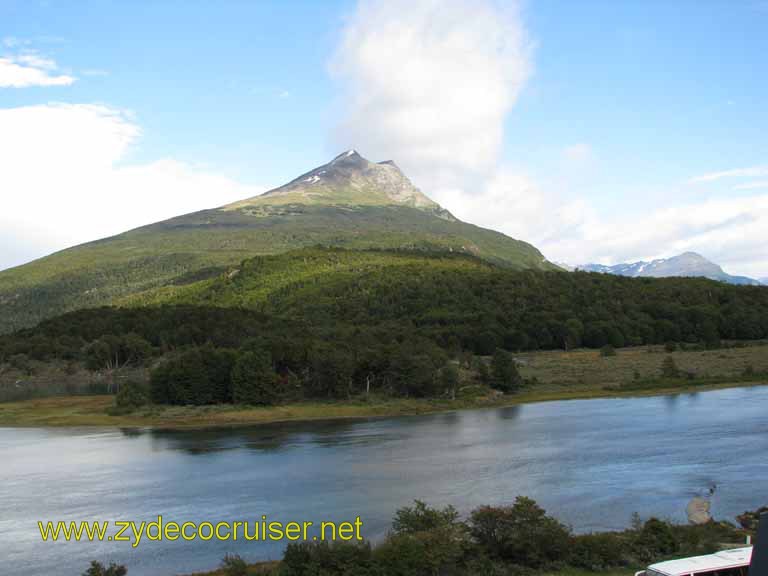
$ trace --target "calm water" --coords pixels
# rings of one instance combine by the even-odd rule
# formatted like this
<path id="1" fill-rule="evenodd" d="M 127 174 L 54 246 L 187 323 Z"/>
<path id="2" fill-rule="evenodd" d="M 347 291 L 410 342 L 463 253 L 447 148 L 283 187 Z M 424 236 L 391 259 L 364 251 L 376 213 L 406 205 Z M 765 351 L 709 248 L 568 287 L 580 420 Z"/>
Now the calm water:
<path id="1" fill-rule="evenodd" d="M 161 575 L 214 567 L 226 552 L 236 552 L 251 560 L 279 557 L 281 545 L 257 543 L 144 542 L 134 551 L 128 543 L 41 543 L 36 520 L 153 520 L 161 513 L 166 521 L 253 520 L 264 514 L 272 520 L 364 519 L 363 535 L 375 539 L 386 532 L 394 511 L 417 497 L 434 505 L 455 504 L 463 513 L 482 503 L 507 504 L 520 494 L 533 497 L 549 511 L 578 531 L 626 528 L 633 512 L 683 521 L 686 501 L 717 484 L 712 511 L 720 519 L 768 503 L 768 387 L 660 397 L 552 402 L 509 408 L 383 420 L 267 426 L 221 431 L 149 432 L 107 430 L 0 429 L 0 574 L 5 576 L 50 574 L 79 576 L 92 558 L 127 563 L 130 576 Z"/>

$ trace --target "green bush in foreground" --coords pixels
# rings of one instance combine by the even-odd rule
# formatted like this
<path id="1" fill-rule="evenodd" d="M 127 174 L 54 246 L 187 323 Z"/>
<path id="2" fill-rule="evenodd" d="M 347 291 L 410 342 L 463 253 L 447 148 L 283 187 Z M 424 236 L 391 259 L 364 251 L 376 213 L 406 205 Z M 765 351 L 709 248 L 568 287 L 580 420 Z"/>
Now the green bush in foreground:
<path id="1" fill-rule="evenodd" d="M 643 521 L 635 514 L 630 528 L 623 531 L 573 535 L 568 528 L 549 515 L 533 499 L 518 497 L 510 506 L 479 506 L 463 521 L 453 507 L 434 508 L 418 500 L 396 512 L 390 533 L 375 547 L 369 542 L 341 542 L 311 541 L 288 544 L 281 562 L 248 566 L 238 555 L 226 555 L 219 569 L 209 575 L 244 576 L 251 574 L 269 574 L 280 576 L 535 576 L 589 572 L 625 573 L 667 559 L 709 554 L 744 541 L 746 532 L 729 523 L 712 521 L 702 525 L 676 525 L 654 518 Z M 108 568 L 95 560 L 82 576 L 126 576 L 126 567 L 111 564 Z"/>
<path id="2" fill-rule="evenodd" d="M 124 576 L 127 574 L 127 570 L 125 566 L 115 564 L 111 563 L 106 567 L 101 563 L 97 561 L 92 561 L 90 566 L 83 574 L 83 576 Z"/>
<path id="3" fill-rule="evenodd" d="M 248 567 L 246 562 L 237 554 L 226 554 L 222 561 L 221 568 L 225 576 L 248 576 Z"/>
<path id="4" fill-rule="evenodd" d="M 632 528 L 624 531 L 573 535 L 568 528 L 549 515 L 533 500 L 519 496 L 511 506 L 482 506 L 471 512 L 464 522 L 453 507 L 433 508 L 418 500 L 411 506 L 398 510 L 393 521 L 392 530 L 382 543 L 373 548 L 367 543 L 343 543 L 309 542 L 289 545 L 278 571 L 285 576 L 497 576 L 532 576 L 545 573 L 568 572 L 574 569 L 596 572 L 642 567 L 671 557 L 690 556 L 714 552 L 725 543 L 743 541 L 744 534 L 731 524 L 712 522 L 701 526 L 675 525 L 653 518 L 642 522 L 637 516 Z"/>
<path id="5" fill-rule="evenodd" d="M 513 506 L 497 507 L 486 506 L 476 509 L 470 516 L 470 530 L 478 545 L 491 557 L 532 568 L 540 568 L 564 560 L 568 550 L 570 534 L 567 528 L 557 520 L 549 516 L 531 498 L 517 497 Z"/>

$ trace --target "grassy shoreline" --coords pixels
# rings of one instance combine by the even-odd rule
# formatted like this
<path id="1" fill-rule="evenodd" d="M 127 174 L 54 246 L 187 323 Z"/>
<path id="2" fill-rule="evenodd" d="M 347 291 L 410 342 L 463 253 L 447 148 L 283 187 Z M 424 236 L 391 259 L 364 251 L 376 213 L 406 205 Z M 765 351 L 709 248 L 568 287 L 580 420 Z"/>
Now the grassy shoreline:
<path id="1" fill-rule="evenodd" d="M 546 388 L 524 391 L 510 396 L 465 398 L 455 400 L 431 399 L 384 399 L 367 401 L 359 400 L 324 402 L 308 402 L 266 407 L 250 407 L 223 405 L 195 407 L 166 407 L 152 406 L 127 415 L 109 415 L 106 411 L 113 403 L 113 396 L 74 396 L 52 397 L 4 403 L 0 403 L 0 427 L 132 427 L 169 429 L 226 427 L 296 421 L 355 419 L 408 416 L 474 409 L 505 407 L 528 403 L 565 400 L 641 397 L 698 392 L 730 388 L 768 385 L 766 380 L 744 381 L 734 380 L 725 382 L 707 383 L 686 382 L 679 385 L 664 385 L 656 387 L 629 387 L 625 390 L 584 385 L 562 389 Z"/>

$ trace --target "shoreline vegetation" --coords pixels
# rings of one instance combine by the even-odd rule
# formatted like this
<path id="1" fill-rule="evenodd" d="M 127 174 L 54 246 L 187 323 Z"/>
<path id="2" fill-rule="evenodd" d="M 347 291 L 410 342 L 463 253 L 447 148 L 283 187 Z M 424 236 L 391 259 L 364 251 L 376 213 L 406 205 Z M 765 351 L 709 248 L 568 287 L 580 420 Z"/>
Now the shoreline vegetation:
<path id="1" fill-rule="evenodd" d="M 108 374 L 84 370 L 72 372 L 54 363 L 37 365 L 25 385 L 31 397 L 13 398 L 14 378 L 0 377 L 0 391 L 6 390 L 8 395 L 0 404 L 0 427 L 68 427 L 87 426 L 170 429 L 228 427 L 287 422 L 397 417 L 486 408 L 499 408 L 537 402 L 585 399 L 635 397 L 693 393 L 726 388 L 768 385 L 768 342 L 754 341 L 713 349 L 689 349 L 679 346 L 645 346 L 606 350 L 580 349 L 565 351 L 543 351 L 513 354 L 519 385 L 505 394 L 491 385 L 482 383 L 478 369 L 494 365 L 491 357 L 477 357 L 471 362 L 457 365 L 454 396 L 426 397 L 400 397 L 378 393 L 351 395 L 345 398 L 307 398 L 289 399 L 270 405 L 247 405 L 228 403 L 197 405 L 132 404 L 120 406 L 121 395 L 114 393 L 116 387 L 129 392 L 127 383 L 150 380 L 148 370 L 126 367 Z M 109 394 L 103 382 L 112 382 Z"/>
<path id="2" fill-rule="evenodd" d="M 615 388 L 586 385 L 570 389 L 550 389 L 525 391 L 510 395 L 491 394 L 459 399 L 381 398 L 323 402 L 313 401 L 273 406 L 210 405 L 206 406 L 146 406 L 127 414 L 110 415 L 109 410 L 114 404 L 114 397 L 105 395 L 79 396 L 60 396 L 0 403 L 0 427 L 97 427 L 181 429 L 228 427 L 289 422 L 399 417 L 443 413 L 464 410 L 507 407 L 538 402 L 608 398 L 625 398 L 685 394 L 739 387 L 751 387 L 768 385 L 768 379 L 750 381 L 733 381 L 692 383 L 687 381 L 676 383 L 662 382 L 658 386 Z"/>
<path id="3" fill-rule="evenodd" d="M 439 574 L 454 576 L 486 575 L 491 576 L 623 576 L 661 561 L 710 554 L 722 550 L 746 545 L 747 537 L 755 538 L 755 531 L 744 518 L 753 513 L 747 512 L 738 518 L 741 527 L 729 522 L 712 520 L 698 524 L 675 524 L 652 517 L 643 518 L 635 512 L 627 529 L 577 534 L 529 498 L 518 495 L 513 501 L 503 505 L 481 505 L 462 517 L 454 507 L 434 508 L 419 500 L 395 512 L 390 529 L 384 539 L 376 543 L 368 541 L 308 541 L 288 543 L 281 560 L 249 562 L 238 555 L 226 554 L 218 569 L 196 572 L 188 576 L 416 576 Z M 113 565 L 122 574 L 127 574 L 130 567 Z"/>
<path id="4" fill-rule="evenodd" d="M 733 286 L 698 278 L 626 278 L 601 274 L 526 271 L 502 268 L 468 255 L 418 250 L 347 250 L 316 247 L 274 256 L 248 259 L 229 272 L 162 289 L 121 307 L 84 308 L 45 320 L 35 327 L 0 335 L 0 425 L 76 425 L 198 427 L 282 421 L 407 415 L 547 400 L 673 393 L 768 382 L 768 291 L 763 287 Z"/>

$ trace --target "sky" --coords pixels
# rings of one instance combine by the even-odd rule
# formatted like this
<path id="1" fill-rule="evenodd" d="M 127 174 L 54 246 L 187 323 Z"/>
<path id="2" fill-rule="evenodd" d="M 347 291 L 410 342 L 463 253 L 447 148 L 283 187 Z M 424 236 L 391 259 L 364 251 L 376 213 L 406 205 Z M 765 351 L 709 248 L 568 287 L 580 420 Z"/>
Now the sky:
<path id="1" fill-rule="evenodd" d="M 15 266 L 63 248 L 184 213 L 218 206 L 267 191 L 353 147 L 373 162 L 393 158 L 424 192 L 463 219 L 533 243 L 551 260 L 573 264 L 596 262 L 607 264 L 671 256 L 691 249 L 717 262 L 729 273 L 768 277 L 768 1 L 651 1 L 338 0 L 241 2 L 0 0 L 0 269 Z"/>

